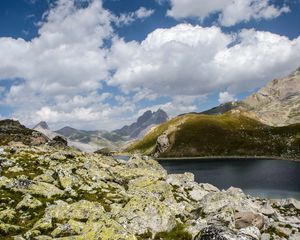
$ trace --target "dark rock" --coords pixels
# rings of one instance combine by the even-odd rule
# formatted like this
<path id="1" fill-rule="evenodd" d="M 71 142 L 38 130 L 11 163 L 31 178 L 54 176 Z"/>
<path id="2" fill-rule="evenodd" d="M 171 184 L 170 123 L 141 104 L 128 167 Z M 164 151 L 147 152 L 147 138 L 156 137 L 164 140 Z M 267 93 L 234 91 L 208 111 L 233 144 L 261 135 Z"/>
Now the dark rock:
<path id="1" fill-rule="evenodd" d="M 0 145 L 7 145 L 11 142 L 20 142 L 26 145 L 33 146 L 40 145 L 44 144 L 50 140 L 44 135 L 43 134 L 28 128 L 27 128 L 19 123 L 21 122 L 13 120 L 7 119 L 5 120 L 1 120 L 0 123 Z"/>
<path id="2" fill-rule="evenodd" d="M 94 152 L 94 153 L 106 156 L 112 156 L 111 150 L 107 148 L 104 148 L 100 149 Z"/>
<path id="3" fill-rule="evenodd" d="M 193 239 L 196 240 L 228 240 L 224 237 L 223 236 L 223 232 L 225 232 L 221 229 L 217 228 L 213 226 L 210 226 L 205 228 Z"/>
<path id="4" fill-rule="evenodd" d="M 61 136 L 55 136 L 49 143 L 50 146 L 57 147 L 67 147 L 68 145 L 67 139 Z"/>

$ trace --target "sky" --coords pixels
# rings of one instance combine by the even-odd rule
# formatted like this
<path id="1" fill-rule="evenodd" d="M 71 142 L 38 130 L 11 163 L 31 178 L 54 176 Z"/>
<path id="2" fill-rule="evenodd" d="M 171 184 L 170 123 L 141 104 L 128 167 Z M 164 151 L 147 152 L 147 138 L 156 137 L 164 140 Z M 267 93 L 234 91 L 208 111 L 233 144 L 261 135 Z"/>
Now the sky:
<path id="1" fill-rule="evenodd" d="M 134 121 L 140 115 L 147 110 L 163 109 L 172 117 L 182 113 L 203 111 L 222 103 L 240 100 L 259 89 L 272 79 L 283 77 L 300 67 L 300 0 L 127 0 L 0 0 L 0 119 L 11 118 L 19 120 L 22 124 L 31 127 L 41 121 L 46 121 L 53 130 L 67 125 L 81 129 L 113 130 Z"/>

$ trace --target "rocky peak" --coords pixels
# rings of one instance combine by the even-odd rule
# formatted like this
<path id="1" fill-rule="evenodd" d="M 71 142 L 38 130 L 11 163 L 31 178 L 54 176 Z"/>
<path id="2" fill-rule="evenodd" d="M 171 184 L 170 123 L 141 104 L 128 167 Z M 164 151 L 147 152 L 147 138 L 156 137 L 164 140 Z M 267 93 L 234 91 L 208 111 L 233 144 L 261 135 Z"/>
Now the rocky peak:
<path id="1" fill-rule="evenodd" d="M 148 110 L 149 111 L 144 112 L 144 114 L 137 119 L 137 124 L 140 125 L 142 124 L 150 119 L 151 119 L 152 115 L 153 115 L 152 111 Z"/>
<path id="2" fill-rule="evenodd" d="M 4 120 L 0 120 L 0 145 L 6 145 L 11 143 L 16 142 L 22 143 L 26 145 L 40 145 L 46 143 L 49 139 L 44 135 L 43 134 L 28 128 L 22 125 L 19 121 L 8 119 Z"/>
<path id="3" fill-rule="evenodd" d="M 125 126 L 120 129 L 113 131 L 116 133 L 122 136 L 128 136 L 131 138 L 136 138 L 145 130 L 152 125 L 155 125 L 160 124 L 168 120 L 168 116 L 166 112 L 165 112 L 161 109 L 156 110 L 158 111 L 153 112 L 149 110 L 145 112 L 144 113 L 143 115 L 138 118 L 136 122 L 128 126 L 128 125 Z"/>
<path id="4" fill-rule="evenodd" d="M 49 126 L 48 125 L 45 121 L 41 121 L 41 122 L 37 124 L 34 128 L 34 129 L 38 128 L 45 129 L 49 130 Z"/>
<path id="5" fill-rule="evenodd" d="M 23 129 L 26 127 L 22 125 L 21 125 L 19 121 L 10 119 L 4 119 L 6 120 L 1 120 L 0 123 L 0 129 L 1 131 L 12 130 Z"/>
<path id="6" fill-rule="evenodd" d="M 267 124 L 272 125 L 287 125 L 300 122 L 300 68 L 299 68 L 286 77 L 275 79 L 267 84 L 265 87 L 261 88 L 258 92 L 253 94 L 244 100 L 243 102 L 249 109 L 257 114 L 261 120 Z"/>

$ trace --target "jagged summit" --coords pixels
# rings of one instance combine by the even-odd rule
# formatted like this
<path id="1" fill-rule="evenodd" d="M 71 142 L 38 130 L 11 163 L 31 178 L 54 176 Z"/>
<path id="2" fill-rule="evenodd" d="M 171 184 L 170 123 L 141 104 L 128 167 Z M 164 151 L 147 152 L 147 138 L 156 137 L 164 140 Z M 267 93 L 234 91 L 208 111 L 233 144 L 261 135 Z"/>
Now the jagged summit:
<path id="1" fill-rule="evenodd" d="M 45 121 L 42 121 L 38 123 L 33 129 L 40 128 L 49 130 L 49 126 L 48 125 Z"/>
<path id="2" fill-rule="evenodd" d="M 128 136 L 131 138 L 135 138 L 137 137 L 150 126 L 160 124 L 168 120 L 168 116 L 166 112 L 161 109 L 157 109 L 159 110 L 153 112 L 150 110 L 146 111 L 143 115 L 138 118 L 136 122 L 130 125 L 125 126 L 120 129 L 115 130 L 114 132 L 122 136 Z"/>

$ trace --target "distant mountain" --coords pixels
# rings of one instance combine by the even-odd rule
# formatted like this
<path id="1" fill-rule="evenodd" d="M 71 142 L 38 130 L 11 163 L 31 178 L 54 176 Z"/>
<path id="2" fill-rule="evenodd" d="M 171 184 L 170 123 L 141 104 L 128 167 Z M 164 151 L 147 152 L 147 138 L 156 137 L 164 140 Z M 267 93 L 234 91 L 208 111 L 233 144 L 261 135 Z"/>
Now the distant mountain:
<path id="1" fill-rule="evenodd" d="M 42 133 L 51 139 L 57 136 L 62 136 L 68 139 L 68 146 L 72 146 L 86 152 L 92 152 L 104 148 L 117 149 L 127 144 L 134 139 L 138 138 L 143 137 L 145 133 L 158 124 L 165 122 L 168 118 L 167 114 L 162 110 L 160 109 L 155 112 L 148 111 L 138 118 L 137 122 L 134 123 L 129 126 L 125 126 L 121 129 L 109 132 L 109 131 L 98 130 L 90 131 L 85 130 L 81 130 L 67 126 L 55 131 L 50 130 L 47 123 L 43 121 L 38 124 L 33 129 Z"/>
<path id="2" fill-rule="evenodd" d="M 121 136 L 124 136 L 133 139 L 139 137 L 142 132 L 146 130 L 150 127 L 159 124 L 166 122 L 168 120 L 168 116 L 166 112 L 161 109 L 159 109 L 155 112 L 150 111 L 146 111 L 143 115 L 138 118 L 136 122 L 128 126 L 128 125 L 125 126 L 120 129 L 113 131 L 115 133 Z"/>
<path id="3" fill-rule="evenodd" d="M 38 128 L 45 129 L 49 129 L 49 127 L 47 123 L 44 121 L 42 121 L 38 123 L 33 129 Z"/>
<path id="4" fill-rule="evenodd" d="M 48 137 L 49 139 L 53 139 L 55 137 L 59 135 L 59 134 L 56 133 L 50 130 L 48 124 L 44 121 L 42 121 L 36 125 L 33 129 L 34 130 L 40 132 Z"/>

